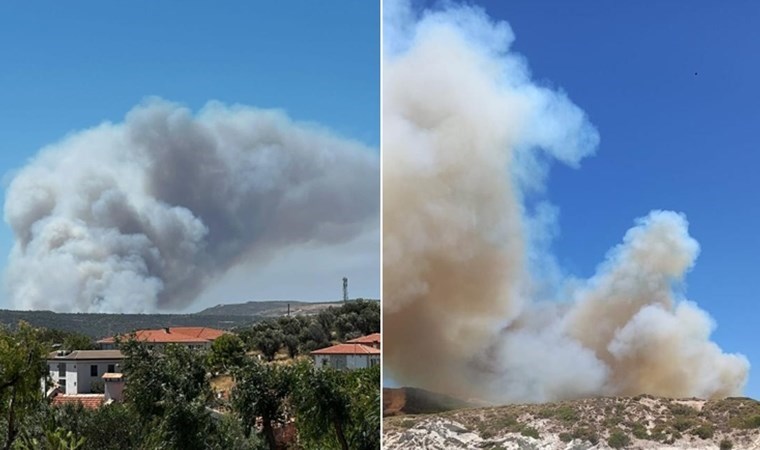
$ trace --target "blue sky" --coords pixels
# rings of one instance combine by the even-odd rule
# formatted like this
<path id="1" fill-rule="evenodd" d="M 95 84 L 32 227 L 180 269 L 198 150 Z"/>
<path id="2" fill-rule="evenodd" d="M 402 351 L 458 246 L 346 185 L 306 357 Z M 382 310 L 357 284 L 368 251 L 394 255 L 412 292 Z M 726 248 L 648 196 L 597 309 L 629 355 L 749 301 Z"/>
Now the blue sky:
<path id="1" fill-rule="evenodd" d="M 156 95 L 197 109 L 210 100 L 286 110 L 294 119 L 323 124 L 338 133 L 377 148 L 379 144 L 379 2 L 338 0 L 327 6 L 314 1 L 228 2 L 222 5 L 196 1 L 178 2 L 139 1 L 110 3 L 83 0 L 75 5 L 58 2 L 0 2 L 0 174 L 4 174 L 4 188 L 13 170 L 19 168 L 43 146 L 56 141 L 71 132 L 96 125 L 105 120 L 118 121 L 143 98 Z M 4 268 L 13 237 L 4 222 L 0 229 L 0 268 Z M 0 308 L 7 305 L 1 296 Z M 364 292 L 376 297 L 380 292 Z"/>
<path id="2" fill-rule="evenodd" d="M 691 234 L 702 247 L 695 269 L 687 276 L 686 296 L 710 313 L 718 325 L 713 338 L 725 351 L 744 353 L 754 366 L 745 394 L 760 399 L 760 330 L 758 317 L 760 293 L 760 203 L 756 198 L 760 191 L 760 138 L 757 131 L 760 120 L 760 29 L 760 3 L 747 1 L 732 2 L 731 7 L 719 2 L 648 2 L 645 7 L 636 2 L 568 2 L 492 1 L 480 3 L 491 17 L 508 21 L 517 37 L 513 48 L 527 58 L 535 79 L 564 89 L 572 100 L 584 110 L 602 135 L 598 154 L 583 161 L 579 171 L 556 165 L 549 176 L 547 197 L 560 208 L 560 235 L 553 247 L 563 268 L 576 275 L 589 277 L 609 249 L 620 241 L 635 219 L 654 209 L 671 209 L 687 214 Z"/>

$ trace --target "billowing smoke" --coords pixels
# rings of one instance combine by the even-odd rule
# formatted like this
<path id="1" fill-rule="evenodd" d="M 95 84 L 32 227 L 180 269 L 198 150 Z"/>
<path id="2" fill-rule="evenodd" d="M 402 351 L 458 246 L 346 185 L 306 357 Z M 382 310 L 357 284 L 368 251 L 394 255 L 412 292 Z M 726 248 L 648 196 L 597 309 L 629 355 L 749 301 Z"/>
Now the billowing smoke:
<path id="1" fill-rule="evenodd" d="M 7 191 L 5 217 L 16 237 L 5 278 L 11 301 L 16 308 L 67 311 L 133 312 L 181 309 L 190 304 L 207 285 L 237 263 L 265 262 L 276 251 L 292 245 L 329 245 L 350 240 L 368 228 L 377 227 L 379 206 L 379 161 L 378 152 L 314 126 L 296 123 L 280 112 L 210 103 L 195 115 L 181 106 L 153 98 L 130 111 L 123 123 L 108 123 L 73 134 L 45 149 L 15 175 Z"/>
<path id="2" fill-rule="evenodd" d="M 600 138 L 584 113 L 561 92 L 532 82 L 525 60 L 509 50 L 514 37 L 507 23 L 493 23 L 479 8 L 451 6 L 417 16 L 406 3 L 386 3 L 383 108 L 384 364 L 395 381 L 459 396 L 500 402 L 545 401 L 596 395 L 652 395 L 718 397 L 741 393 L 750 367 L 744 356 L 723 353 L 709 338 L 714 325 L 708 315 L 683 297 L 682 280 L 698 256 L 699 246 L 688 234 L 685 216 L 670 211 L 654 211 L 638 220 L 589 281 L 566 278 L 546 249 L 556 230 L 556 209 L 538 200 L 551 159 L 573 166 L 595 151 Z"/>

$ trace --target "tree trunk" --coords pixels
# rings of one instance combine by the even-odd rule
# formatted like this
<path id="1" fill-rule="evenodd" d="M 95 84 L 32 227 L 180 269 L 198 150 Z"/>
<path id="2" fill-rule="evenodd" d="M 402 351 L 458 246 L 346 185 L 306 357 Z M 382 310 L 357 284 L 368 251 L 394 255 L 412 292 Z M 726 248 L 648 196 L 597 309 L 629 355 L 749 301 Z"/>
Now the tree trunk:
<path id="1" fill-rule="evenodd" d="M 274 432 L 270 418 L 265 416 L 266 417 L 262 417 L 262 431 L 266 440 L 270 450 L 277 450 L 277 446 L 275 437 Z"/>
<path id="2" fill-rule="evenodd" d="M 4 449 L 6 450 L 10 450 L 18 432 L 15 426 L 15 410 L 16 388 L 14 385 L 11 389 L 12 394 L 10 400 L 8 413 L 6 441 Z"/>
<path id="3" fill-rule="evenodd" d="M 336 420 L 333 422 L 336 434 L 342 450 L 349 450 L 349 448 L 343 429 L 341 422 Z"/>

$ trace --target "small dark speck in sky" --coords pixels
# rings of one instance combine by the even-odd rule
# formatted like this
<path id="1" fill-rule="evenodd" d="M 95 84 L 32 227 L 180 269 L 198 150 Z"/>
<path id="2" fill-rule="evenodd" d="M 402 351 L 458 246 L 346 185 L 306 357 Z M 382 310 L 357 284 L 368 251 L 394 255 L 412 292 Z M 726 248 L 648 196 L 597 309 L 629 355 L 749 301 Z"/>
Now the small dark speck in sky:
<path id="1" fill-rule="evenodd" d="M 697 74 L 698 76 L 698 72 L 694 72 L 695 77 Z"/>

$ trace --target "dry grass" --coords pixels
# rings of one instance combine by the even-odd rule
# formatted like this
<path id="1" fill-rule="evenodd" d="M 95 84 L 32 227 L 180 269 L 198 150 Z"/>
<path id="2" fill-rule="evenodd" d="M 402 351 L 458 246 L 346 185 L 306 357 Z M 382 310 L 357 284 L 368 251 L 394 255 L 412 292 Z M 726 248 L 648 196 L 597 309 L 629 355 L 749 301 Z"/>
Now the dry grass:
<path id="1" fill-rule="evenodd" d="M 234 385 L 234 381 L 230 375 L 221 375 L 211 379 L 210 382 L 211 388 L 216 392 L 229 393 Z"/>

